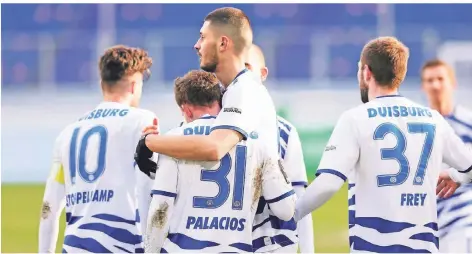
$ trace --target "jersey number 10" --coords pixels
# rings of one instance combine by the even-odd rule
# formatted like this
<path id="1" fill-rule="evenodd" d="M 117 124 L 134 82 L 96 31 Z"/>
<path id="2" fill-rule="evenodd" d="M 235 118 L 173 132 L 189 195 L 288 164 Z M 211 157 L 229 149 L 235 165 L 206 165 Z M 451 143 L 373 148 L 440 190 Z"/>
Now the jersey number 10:
<path id="1" fill-rule="evenodd" d="M 214 197 L 203 197 L 197 196 L 193 197 L 193 207 L 196 208 L 215 209 L 223 205 L 228 199 L 230 191 L 230 183 L 228 179 L 228 174 L 230 173 L 232 166 L 232 159 L 229 153 L 221 159 L 219 167 L 215 170 L 203 169 L 201 173 L 201 180 L 206 181 L 213 182 L 218 185 L 218 194 Z M 234 180 L 233 192 L 232 209 L 235 210 L 242 210 L 243 204 L 245 179 L 246 165 L 247 147 L 245 146 L 237 145 L 235 151 L 235 157 Z"/>
<path id="2" fill-rule="evenodd" d="M 107 129 L 101 125 L 93 127 L 86 132 L 81 139 L 80 143 L 77 142 L 80 129 L 80 127 L 74 129 L 72 136 L 70 145 L 69 164 L 70 173 L 71 179 L 71 183 L 75 184 L 76 180 L 76 176 L 77 170 L 79 175 L 85 182 L 92 183 L 96 181 L 103 173 L 105 169 L 105 163 L 108 134 Z M 99 139 L 98 144 L 97 167 L 93 170 L 86 170 L 86 152 L 90 137 L 95 134 L 97 134 Z"/>
<path id="3" fill-rule="evenodd" d="M 410 171 L 410 167 L 408 159 L 405 155 L 405 151 L 407 146 L 407 141 L 404 134 L 398 126 L 392 123 L 385 123 L 378 126 L 374 133 L 373 140 L 383 140 L 388 133 L 393 134 L 398 142 L 394 148 L 385 148 L 381 149 L 381 156 L 382 160 L 396 160 L 399 164 L 401 170 L 396 174 L 377 175 L 377 183 L 379 187 L 388 186 L 394 186 L 403 184 L 408 178 Z M 424 123 L 407 123 L 408 132 L 414 134 L 425 133 L 426 135 L 415 176 L 413 182 L 414 185 L 422 185 L 424 180 L 426 170 L 433 146 L 435 134 L 435 125 Z"/>

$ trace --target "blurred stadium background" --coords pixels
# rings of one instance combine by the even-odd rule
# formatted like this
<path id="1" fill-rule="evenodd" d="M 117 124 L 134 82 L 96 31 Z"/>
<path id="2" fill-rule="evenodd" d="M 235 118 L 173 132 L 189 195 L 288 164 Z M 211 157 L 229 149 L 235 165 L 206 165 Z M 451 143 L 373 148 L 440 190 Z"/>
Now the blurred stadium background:
<path id="1" fill-rule="evenodd" d="M 154 58 L 153 75 L 146 86 L 142 106 L 156 112 L 160 119 L 161 129 L 166 130 L 178 124 L 181 116 L 173 100 L 172 81 L 178 76 L 198 67 L 198 61 L 193 46 L 198 37 L 203 18 L 208 12 L 223 5 L 206 4 L 1 4 L 2 102 L 2 150 L 1 154 L 2 200 L 2 252 L 37 252 L 37 228 L 44 183 L 48 174 L 53 142 L 60 130 L 99 102 L 101 97 L 97 71 L 97 59 L 104 49 L 115 44 L 123 44 L 146 48 Z M 357 82 L 357 63 L 363 44 L 371 38 L 382 35 L 393 35 L 404 41 L 411 51 L 407 80 L 402 88 L 402 93 L 422 103 L 427 103 L 420 89 L 419 69 L 423 61 L 435 57 L 442 57 L 456 68 L 459 84 L 456 96 L 458 102 L 472 109 L 472 4 L 401 4 L 395 5 L 375 4 L 245 4 L 233 6 L 243 9 L 251 19 L 255 34 L 255 41 L 264 50 L 270 73 L 267 82 L 281 115 L 292 121 L 299 129 L 303 145 L 309 178 L 314 175 L 321 153 L 333 126 L 341 112 L 360 103 Z M 347 198 L 344 190 L 314 215 L 316 252 L 347 252 Z"/>

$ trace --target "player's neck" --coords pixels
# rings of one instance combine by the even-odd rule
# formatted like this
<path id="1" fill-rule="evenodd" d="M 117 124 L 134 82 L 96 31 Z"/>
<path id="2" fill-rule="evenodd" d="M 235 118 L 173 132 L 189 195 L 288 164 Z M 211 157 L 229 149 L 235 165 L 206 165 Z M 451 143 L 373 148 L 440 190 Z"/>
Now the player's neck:
<path id="1" fill-rule="evenodd" d="M 376 89 L 370 89 L 369 92 L 369 100 L 372 100 L 378 97 L 396 95 L 398 95 L 398 90 L 396 89 L 389 89 L 377 86 Z"/>
<path id="2" fill-rule="evenodd" d="M 444 101 L 431 102 L 430 105 L 431 108 L 437 110 L 441 115 L 446 116 L 450 115 L 453 113 L 454 109 L 454 105 L 452 101 L 453 100 L 442 100 Z"/>
<path id="3" fill-rule="evenodd" d="M 104 94 L 103 99 L 104 102 L 111 102 L 123 104 L 129 106 L 131 105 L 131 100 L 129 96 L 125 96 L 117 94 Z"/>
<path id="4" fill-rule="evenodd" d="M 245 67 L 244 62 L 240 61 L 230 61 L 226 63 L 220 63 L 220 67 L 216 70 L 215 74 L 220 82 L 225 88 L 229 86 L 240 72 L 245 69 Z"/>
<path id="5" fill-rule="evenodd" d="M 206 115 L 215 116 L 217 116 L 219 112 L 221 109 L 218 104 L 215 105 L 207 107 L 200 107 L 195 109 L 193 113 L 194 117 L 194 120 L 201 118 Z"/>

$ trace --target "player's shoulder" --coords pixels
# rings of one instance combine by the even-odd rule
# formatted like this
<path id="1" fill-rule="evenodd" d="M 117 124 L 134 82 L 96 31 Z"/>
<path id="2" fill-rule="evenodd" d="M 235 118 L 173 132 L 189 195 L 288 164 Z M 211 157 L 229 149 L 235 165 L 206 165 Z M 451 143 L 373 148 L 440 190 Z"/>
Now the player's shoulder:
<path id="1" fill-rule="evenodd" d="M 449 116 L 447 118 L 460 121 L 468 124 L 472 124 L 472 109 L 467 108 L 461 105 L 457 105 L 454 109 L 454 112 Z"/>
<path id="2" fill-rule="evenodd" d="M 146 109 L 140 108 L 130 107 L 129 110 L 129 114 L 137 118 L 154 118 L 157 116 L 151 111 Z"/>
<path id="3" fill-rule="evenodd" d="M 277 120 L 280 128 L 283 128 L 288 132 L 296 131 L 296 127 L 290 122 L 286 119 L 278 115 L 277 116 Z"/>
<path id="4" fill-rule="evenodd" d="M 188 123 L 183 123 L 179 126 L 172 129 L 165 133 L 167 135 L 209 135 L 212 126 L 216 118 L 216 116 L 205 115 L 200 118 Z"/>

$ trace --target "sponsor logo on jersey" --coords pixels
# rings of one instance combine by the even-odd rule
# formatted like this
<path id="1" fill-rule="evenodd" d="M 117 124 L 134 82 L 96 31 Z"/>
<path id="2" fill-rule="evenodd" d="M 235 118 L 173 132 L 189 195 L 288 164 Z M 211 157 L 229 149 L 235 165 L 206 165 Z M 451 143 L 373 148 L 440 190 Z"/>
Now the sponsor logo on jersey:
<path id="1" fill-rule="evenodd" d="M 242 114 L 241 109 L 233 107 L 229 107 L 231 108 L 225 108 L 224 107 L 223 112 L 234 113 L 236 113 L 241 114 L 241 112 Z"/>
<path id="2" fill-rule="evenodd" d="M 325 151 L 329 151 L 336 150 L 336 146 L 331 145 L 327 145 L 329 146 L 326 146 Z"/>

